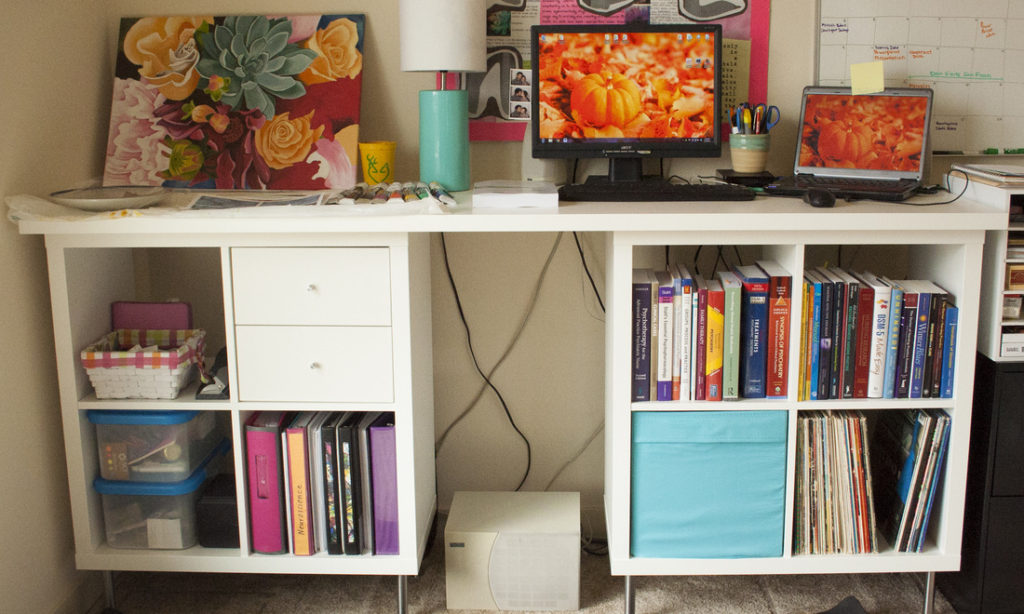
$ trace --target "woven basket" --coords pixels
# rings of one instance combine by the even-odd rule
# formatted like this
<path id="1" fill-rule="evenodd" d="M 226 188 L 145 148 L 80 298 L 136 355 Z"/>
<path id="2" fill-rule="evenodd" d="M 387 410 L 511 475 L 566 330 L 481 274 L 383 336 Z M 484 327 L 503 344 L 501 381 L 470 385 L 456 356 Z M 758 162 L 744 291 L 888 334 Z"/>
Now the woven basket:
<path id="1" fill-rule="evenodd" d="M 85 348 L 81 353 L 81 360 L 99 399 L 135 398 L 154 399 L 174 399 L 191 380 L 195 364 L 200 364 L 203 358 L 205 331 L 201 329 L 168 330 L 117 329 Z"/>

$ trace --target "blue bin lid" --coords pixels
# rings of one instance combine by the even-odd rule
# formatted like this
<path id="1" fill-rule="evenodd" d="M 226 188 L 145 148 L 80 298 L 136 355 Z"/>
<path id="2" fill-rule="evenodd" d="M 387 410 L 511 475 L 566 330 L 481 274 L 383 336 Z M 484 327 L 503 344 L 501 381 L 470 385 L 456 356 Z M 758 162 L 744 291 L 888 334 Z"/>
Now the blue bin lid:
<path id="1" fill-rule="evenodd" d="M 200 409 L 190 409 L 186 411 L 169 410 L 165 411 L 145 411 L 134 409 L 90 409 L 84 413 L 93 425 L 181 425 L 195 418 Z"/>
<path id="2" fill-rule="evenodd" d="M 171 425 L 187 423 L 195 417 L 199 412 L 198 410 L 178 411 L 173 410 L 161 411 L 126 410 L 88 410 L 86 413 L 89 421 L 95 424 L 120 425 Z"/>
<path id="3" fill-rule="evenodd" d="M 206 467 L 215 457 L 226 454 L 230 449 L 230 439 L 224 438 L 187 479 L 177 482 L 120 481 L 95 478 L 93 484 L 95 489 L 98 493 L 108 495 L 148 495 L 175 496 L 191 493 L 201 486 L 207 479 Z"/>

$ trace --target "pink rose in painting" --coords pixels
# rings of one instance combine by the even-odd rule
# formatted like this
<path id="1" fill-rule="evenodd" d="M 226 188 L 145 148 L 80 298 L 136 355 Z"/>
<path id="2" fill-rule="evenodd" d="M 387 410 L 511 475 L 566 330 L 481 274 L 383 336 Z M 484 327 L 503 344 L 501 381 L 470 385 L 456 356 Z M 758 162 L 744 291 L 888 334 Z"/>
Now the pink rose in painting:
<path id="1" fill-rule="evenodd" d="M 163 182 L 158 172 L 166 169 L 167 160 L 162 142 L 167 132 L 159 123 L 154 111 L 165 102 L 164 96 L 155 89 L 135 80 L 115 79 L 109 136 L 104 176 L 104 185 L 159 185 Z"/>
<path id="2" fill-rule="evenodd" d="M 310 154 L 307 162 L 319 165 L 319 169 L 312 179 L 323 179 L 327 189 L 342 189 L 351 187 L 356 181 L 356 167 L 352 163 L 342 145 L 335 140 L 321 139 L 315 143 L 314 152 Z"/>
<path id="3" fill-rule="evenodd" d="M 316 30 L 322 17 L 318 15 L 288 16 L 282 15 L 278 16 L 267 16 L 271 19 L 280 18 L 288 19 L 292 25 L 292 34 L 287 42 L 294 43 L 310 38 Z"/>

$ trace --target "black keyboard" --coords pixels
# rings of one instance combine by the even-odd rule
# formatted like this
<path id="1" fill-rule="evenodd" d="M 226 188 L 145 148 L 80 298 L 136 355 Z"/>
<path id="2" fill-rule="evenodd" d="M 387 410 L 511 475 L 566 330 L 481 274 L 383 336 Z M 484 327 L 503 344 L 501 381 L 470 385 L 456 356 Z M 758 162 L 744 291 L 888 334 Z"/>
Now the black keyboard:
<path id="1" fill-rule="evenodd" d="M 697 184 L 687 184 L 648 180 L 646 181 L 605 181 L 597 183 L 568 184 L 559 188 L 559 199 L 566 201 L 618 201 L 633 202 L 656 201 L 743 201 L 755 199 L 755 192 L 747 187 L 734 184 L 719 184 L 715 183 Z"/>
<path id="2" fill-rule="evenodd" d="M 820 187 L 838 192 L 904 192 L 917 186 L 917 181 L 908 179 L 898 180 L 855 178 L 819 177 L 808 175 L 797 175 L 796 184 L 800 187 Z"/>

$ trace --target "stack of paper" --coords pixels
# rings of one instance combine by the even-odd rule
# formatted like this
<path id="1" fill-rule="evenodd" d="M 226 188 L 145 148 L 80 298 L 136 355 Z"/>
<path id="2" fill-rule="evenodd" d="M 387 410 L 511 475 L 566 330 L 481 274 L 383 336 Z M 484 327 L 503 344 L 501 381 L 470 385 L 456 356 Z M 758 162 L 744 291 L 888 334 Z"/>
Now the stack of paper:
<path id="1" fill-rule="evenodd" d="M 472 208 L 485 209 L 542 208 L 558 208 L 558 193 L 554 184 L 549 182 L 494 180 L 474 183 L 472 198 Z"/>

